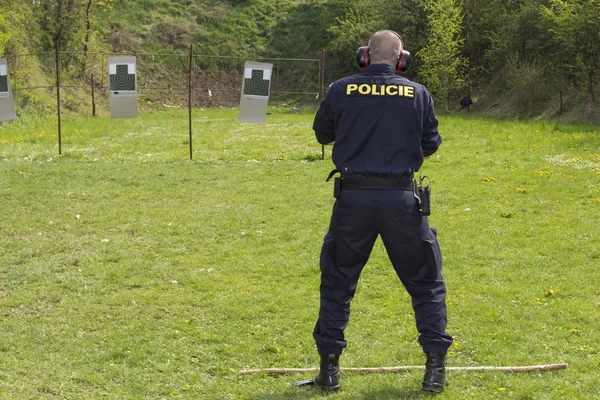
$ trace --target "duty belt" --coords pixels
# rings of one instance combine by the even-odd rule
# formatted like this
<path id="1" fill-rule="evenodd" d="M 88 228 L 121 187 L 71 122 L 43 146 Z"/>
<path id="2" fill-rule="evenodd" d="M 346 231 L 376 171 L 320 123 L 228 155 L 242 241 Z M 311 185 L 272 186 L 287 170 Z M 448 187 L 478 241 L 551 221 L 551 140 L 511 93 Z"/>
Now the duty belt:
<path id="1" fill-rule="evenodd" d="M 399 179 L 375 177 L 370 177 L 366 178 L 340 178 L 340 190 L 398 190 L 411 191 L 415 189 L 414 180 Z"/>
<path id="2" fill-rule="evenodd" d="M 346 190 L 391 190 L 416 191 L 416 184 L 415 180 L 377 177 L 336 177 L 334 181 L 334 197 L 338 198 L 341 191 Z M 335 174 L 340 172 L 337 170 L 333 170 L 328 176 L 327 181 L 329 181 Z"/>

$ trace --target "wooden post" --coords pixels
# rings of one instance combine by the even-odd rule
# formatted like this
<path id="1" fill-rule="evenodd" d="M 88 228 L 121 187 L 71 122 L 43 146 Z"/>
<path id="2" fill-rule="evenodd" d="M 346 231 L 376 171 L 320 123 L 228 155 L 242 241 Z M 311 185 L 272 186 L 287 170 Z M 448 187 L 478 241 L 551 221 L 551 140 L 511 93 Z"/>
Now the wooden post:
<path id="1" fill-rule="evenodd" d="M 194 159 L 193 158 L 192 133 L 192 75 L 193 53 L 193 47 L 190 43 L 189 61 L 188 76 L 188 96 L 189 132 L 189 142 L 190 160 Z"/>
<path id="2" fill-rule="evenodd" d="M 94 88 L 94 76 L 92 73 L 91 78 L 91 84 L 92 102 L 92 114 L 95 118 L 96 114 L 95 95 Z"/>
<path id="3" fill-rule="evenodd" d="M 325 49 L 322 49 L 322 52 L 320 66 L 320 97 L 321 101 L 323 100 L 324 96 L 324 90 L 325 68 L 325 58 L 326 54 Z M 324 144 L 323 146 L 322 144 L 322 155 L 321 160 L 324 160 L 325 156 Z"/>
<path id="4" fill-rule="evenodd" d="M 60 95 L 60 58 L 59 41 L 57 38 L 55 41 L 55 59 L 56 63 L 55 67 L 56 71 L 56 80 L 57 102 L 58 129 L 58 145 L 59 155 L 63 154 L 62 153 L 62 147 L 61 118 Z"/>

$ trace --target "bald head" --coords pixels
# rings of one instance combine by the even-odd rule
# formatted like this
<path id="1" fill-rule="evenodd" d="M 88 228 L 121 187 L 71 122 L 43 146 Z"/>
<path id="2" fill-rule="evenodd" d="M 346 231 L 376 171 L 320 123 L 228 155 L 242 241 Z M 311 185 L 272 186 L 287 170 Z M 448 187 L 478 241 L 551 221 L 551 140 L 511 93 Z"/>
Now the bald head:
<path id="1" fill-rule="evenodd" d="M 383 30 L 375 33 L 369 41 L 369 45 L 371 64 L 387 64 L 395 68 L 398 61 L 398 57 L 403 49 L 401 40 L 396 33 L 390 30 Z"/>

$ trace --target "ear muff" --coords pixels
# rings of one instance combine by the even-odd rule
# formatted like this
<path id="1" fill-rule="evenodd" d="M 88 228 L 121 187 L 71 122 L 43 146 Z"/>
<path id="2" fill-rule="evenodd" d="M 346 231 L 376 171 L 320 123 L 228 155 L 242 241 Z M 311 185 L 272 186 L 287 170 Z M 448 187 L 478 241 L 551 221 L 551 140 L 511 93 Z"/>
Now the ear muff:
<path id="1" fill-rule="evenodd" d="M 408 70 L 409 66 L 410 66 L 411 56 L 410 52 L 403 50 L 402 50 L 401 54 L 398 59 L 398 62 L 395 70 L 403 72 Z"/>
<path id="2" fill-rule="evenodd" d="M 359 47 L 356 56 L 356 61 L 359 67 L 361 68 L 365 68 L 369 66 L 370 64 L 369 50 L 367 46 L 361 46 L 363 47 Z"/>
<path id="3" fill-rule="evenodd" d="M 367 68 L 370 64 L 370 51 L 367 46 L 363 46 L 358 48 L 356 56 L 356 60 L 357 64 L 360 68 Z M 398 62 L 396 66 L 396 70 L 402 72 L 407 71 L 410 65 L 411 55 L 409 51 L 402 50 L 402 51 L 398 58 Z M 400 40 L 404 47 L 403 41 L 400 35 L 393 31 L 392 32 L 396 34 Z"/>

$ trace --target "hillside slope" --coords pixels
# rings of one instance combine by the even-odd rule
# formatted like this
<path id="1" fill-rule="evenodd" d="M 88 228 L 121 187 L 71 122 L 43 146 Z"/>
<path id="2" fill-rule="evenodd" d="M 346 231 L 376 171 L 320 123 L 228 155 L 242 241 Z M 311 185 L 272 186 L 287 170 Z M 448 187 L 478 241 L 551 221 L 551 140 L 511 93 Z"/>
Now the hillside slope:
<path id="1" fill-rule="evenodd" d="M 199 106 L 232 106 L 238 101 L 242 61 L 267 59 L 276 66 L 275 93 L 304 93 L 291 96 L 283 95 L 275 100 L 283 102 L 314 102 L 320 86 L 319 60 L 326 50 L 324 81 L 325 85 L 344 75 L 358 71 L 353 58 L 357 47 L 365 43 L 374 30 L 388 28 L 401 32 L 407 48 L 413 55 L 413 63 L 406 76 L 417 81 L 425 80 L 423 71 L 431 66 L 423 62 L 418 52 L 428 45 L 430 18 L 426 0 L 231 0 L 14 0 L 0 0 L 0 54 L 7 56 L 18 91 L 16 98 L 20 114 L 48 114 L 55 110 L 55 95 L 50 87 L 55 82 L 54 51 L 57 42 L 61 50 L 62 83 L 66 88 L 63 99 L 66 110 L 76 113 L 89 112 L 93 75 L 100 109 L 106 108 L 106 54 L 136 54 L 138 59 L 142 106 L 170 105 L 179 106 L 188 102 L 183 90 L 187 85 L 188 52 L 191 45 L 194 56 L 194 105 Z M 600 118 L 600 108 L 593 95 L 599 84 L 600 70 L 590 63 L 588 76 L 582 76 L 576 57 L 565 57 L 573 48 L 560 49 L 553 39 L 552 24 L 544 26 L 541 11 L 544 1 L 508 2 L 501 0 L 464 0 L 463 5 L 463 55 L 469 64 L 463 73 L 466 83 L 443 96 L 432 94 L 452 111 L 458 111 L 458 101 L 469 91 L 475 100 L 473 109 L 497 116 L 522 117 L 560 117 L 572 120 L 592 120 Z M 574 35 L 582 24 L 572 24 Z"/>

